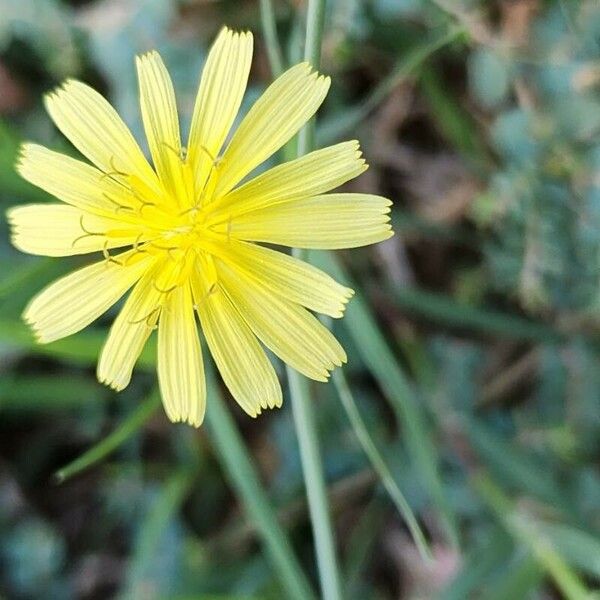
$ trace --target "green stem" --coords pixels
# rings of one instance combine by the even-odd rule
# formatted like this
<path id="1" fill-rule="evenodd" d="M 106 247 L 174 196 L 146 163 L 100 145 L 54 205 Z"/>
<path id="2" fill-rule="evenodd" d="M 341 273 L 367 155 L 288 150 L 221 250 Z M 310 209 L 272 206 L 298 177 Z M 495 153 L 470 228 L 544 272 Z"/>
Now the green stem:
<path id="1" fill-rule="evenodd" d="M 271 70 L 274 79 L 283 73 L 284 68 L 281 50 L 277 34 L 275 17 L 274 13 L 272 0 L 260 0 L 261 18 L 262 29 Z"/>
<path id="2" fill-rule="evenodd" d="M 294 421 L 300 452 L 314 539 L 322 596 L 326 600 L 341 600 L 342 595 L 326 487 L 317 432 L 315 415 L 312 406 L 308 381 L 296 371 L 288 367 L 287 369 Z M 325 0 L 309 0 L 308 4 L 305 49 L 305 58 L 315 69 L 319 69 L 324 24 Z M 302 155 L 314 149 L 314 123 L 312 119 L 300 132 L 298 140 L 298 154 Z M 303 251 L 293 250 L 294 257 L 303 258 Z"/>
<path id="3" fill-rule="evenodd" d="M 330 516 L 320 450 L 316 430 L 316 421 L 311 401 L 308 380 L 289 367 L 287 369 L 295 427 L 299 444 L 304 478 L 307 492 L 307 498 L 313 533 L 320 579 L 322 596 L 326 600 L 340 600 L 342 596 Z"/>
<path id="4" fill-rule="evenodd" d="M 304 57 L 305 61 L 309 62 L 313 68 L 319 69 L 321 60 L 321 44 L 323 35 L 326 0 L 309 0 L 308 6 Z M 312 118 L 299 133 L 298 140 L 298 155 L 301 156 L 311 151 L 315 148 L 315 122 Z"/>
<path id="5" fill-rule="evenodd" d="M 286 592 L 285 597 L 297 600 L 309 600 L 314 598 L 314 594 L 291 548 L 290 544 L 275 517 L 268 498 L 260 483 L 258 475 L 252 463 L 248 452 L 229 412 L 225 406 L 217 385 L 212 367 L 206 364 L 207 386 L 210 400 L 207 404 L 206 418 L 212 441 L 218 450 L 218 457 L 222 462 L 232 484 L 241 499 L 263 542 L 268 557 L 278 573 L 280 581 Z"/>

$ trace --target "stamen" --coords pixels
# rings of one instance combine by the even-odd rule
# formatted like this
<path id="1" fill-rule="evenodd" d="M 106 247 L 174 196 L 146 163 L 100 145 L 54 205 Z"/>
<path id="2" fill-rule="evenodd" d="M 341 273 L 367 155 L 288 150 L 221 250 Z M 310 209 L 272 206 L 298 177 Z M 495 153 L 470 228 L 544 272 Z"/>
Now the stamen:
<path id="1" fill-rule="evenodd" d="M 115 167 L 115 156 L 113 155 L 110 159 L 109 163 L 112 170 L 104 172 L 100 178 L 101 181 L 107 178 L 114 178 L 114 176 L 118 176 L 127 178 L 127 173 L 119 170 Z M 116 183 L 121 183 L 120 181 Z"/>
<path id="2" fill-rule="evenodd" d="M 213 154 L 209 151 L 207 147 L 203 145 L 201 145 L 197 146 L 207 154 L 207 155 L 211 160 L 214 166 L 215 165 L 222 159 L 219 157 L 215 158 Z"/>
<path id="3" fill-rule="evenodd" d="M 140 249 L 139 246 L 140 241 L 144 234 L 140 233 L 136 238 L 133 244 L 133 248 L 134 252 L 139 253 L 147 253 L 148 251 L 144 248 Z"/>
<path id="4" fill-rule="evenodd" d="M 145 316 L 140 319 L 136 320 L 129 321 L 129 324 L 135 325 L 140 323 L 145 322 L 147 327 L 153 330 L 157 328 L 156 321 L 160 312 L 162 307 L 160 306 L 155 307 L 152 311 Z M 156 319 L 153 318 L 156 316 Z"/>
<path id="5" fill-rule="evenodd" d="M 102 251 L 104 257 L 107 263 L 113 263 L 118 265 L 119 266 L 124 267 L 125 265 L 126 264 L 116 259 L 109 253 L 108 248 L 108 240 L 105 240 L 104 245 Z"/>
<path id="6" fill-rule="evenodd" d="M 178 215 L 183 216 L 191 212 L 199 210 L 201 204 L 207 187 L 215 170 L 218 166 L 221 160 L 221 156 L 215 159 L 212 155 L 204 146 L 200 146 L 209 156 L 211 158 L 212 164 L 202 188 L 199 193 L 198 199 L 191 208 L 185 210 Z"/>
<path id="7" fill-rule="evenodd" d="M 187 150 L 184 146 L 180 146 L 180 150 L 178 152 L 176 148 L 175 148 L 166 142 L 162 141 L 161 144 L 168 148 L 177 158 L 183 162 L 185 162 L 187 158 Z"/>
<path id="8" fill-rule="evenodd" d="M 186 209 L 178 214 L 178 216 L 185 216 L 185 215 L 195 211 L 198 211 L 199 209 L 199 203 L 197 203 L 188 209 Z"/>
<path id="9" fill-rule="evenodd" d="M 177 261 L 177 258 L 173 256 L 172 252 L 173 252 L 179 249 L 177 246 L 171 246 L 169 247 L 161 246 L 152 241 L 148 241 L 148 245 L 160 250 L 164 250 L 168 252 L 170 258 L 175 262 Z"/>
<path id="10" fill-rule="evenodd" d="M 131 192 L 134 196 L 136 200 L 140 203 L 140 207 L 138 209 L 140 216 L 143 216 L 143 212 L 144 208 L 149 207 L 147 206 L 156 207 L 156 203 L 152 202 L 150 202 L 141 197 L 137 191 L 133 188 L 131 188 Z"/>
<path id="11" fill-rule="evenodd" d="M 178 286 L 179 285 L 175 284 L 170 287 L 166 289 L 163 289 L 158 286 L 154 280 L 153 279 L 152 284 L 155 290 L 162 294 L 168 294 L 177 288 Z"/>
<path id="12" fill-rule="evenodd" d="M 116 200 L 111 197 L 107 192 L 102 192 L 102 195 L 110 202 L 116 206 L 115 214 L 119 214 L 120 209 L 121 210 L 132 210 L 131 207 L 124 205 L 120 203 Z"/>
<path id="13" fill-rule="evenodd" d="M 80 227 L 85 234 L 74 239 L 72 243 L 73 248 L 77 242 L 88 237 L 100 237 L 105 236 L 105 232 L 94 232 L 90 231 L 85 228 L 83 223 L 84 215 L 80 215 Z"/>
<path id="14" fill-rule="evenodd" d="M 213 282 L 209 288 L 209 289 L 200 300 L 199 302 L 194 304 L 194 310 L 198 310 L 201 304 L 202 304 L 207 301 L 210 296 L 213 295 L 218 292 L 218 282 Z"/>

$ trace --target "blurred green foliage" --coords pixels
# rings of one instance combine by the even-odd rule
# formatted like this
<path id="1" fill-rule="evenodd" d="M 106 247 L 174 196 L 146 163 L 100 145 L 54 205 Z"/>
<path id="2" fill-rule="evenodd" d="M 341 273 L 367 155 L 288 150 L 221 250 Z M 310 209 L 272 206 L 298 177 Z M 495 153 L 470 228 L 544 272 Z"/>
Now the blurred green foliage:
<path id="1" fill-rule="evenodd" d="M 359 138 L 372 168 L 356 185 L 392 197 L 397 236 L 379 248 L 348 252 L 339 258 L 312 252 L 311 260 L 358 290 L 345 319 L 334 326 L 350 355 L 345 372 L 350 394 L 342 404 L 334 384 L 312 386 L 348 598 L 427 598 L 452 599 L 589 598 L 600 583 L 600 314 L 600 8 L 595 0 L 570 1 L 329 0 L 323 63 L 334 82 L 318 128 L 321 142 Z M 37 346 L 19 317 L 26 302 L 46 283 L 88 260 L 84 258 L 55 260 L 22 255 L 10 247 L 6 222 L 0 219 L 0 598 L 282 598 L 288 593 L 274 547 L 286 542 L 316 589 L 315 568 L 299 458 L 289 406 L 254 421 L 245 418 L 217 384 L 210 385 L 214 420 L 198 431 L 166 422 L 154 394 L 153 347 L 146 350 L 130 387 L 118 396 L 94 381 L 94 362 L 114 310 L 87 331 L 47 346 Z M 145 0 L 0 0 L 0 208 L 49 198 L 20 179 L 12 169 L 20 142 L 28 138 L 71 153 L 42 110 L 41 94 L 67 77 L 80 77 L 106 93 L 141 140 L 133 55 L 157 47 L 172 72 L 186 126 L 207 46 L 222 24 L 253 29 L 257 38 L 256 58 L 245 109 L 271 79 L 257 1 Z M 300 56 L 303 2 L 273 2 L 283 56 L 288 64 Z M 423 561 L 409 535 L 397 491 L 405 497 L 426 536 L 434 560 Z M 237 455 L 222 442 L 228 438 L 246 444 L 245 454 Z M 268 521 L 272 505 L 288 541 Z M 222 416 L 221 394 L 235 425 Z M 373 468 L 373 448 L 385 465 Z"/>

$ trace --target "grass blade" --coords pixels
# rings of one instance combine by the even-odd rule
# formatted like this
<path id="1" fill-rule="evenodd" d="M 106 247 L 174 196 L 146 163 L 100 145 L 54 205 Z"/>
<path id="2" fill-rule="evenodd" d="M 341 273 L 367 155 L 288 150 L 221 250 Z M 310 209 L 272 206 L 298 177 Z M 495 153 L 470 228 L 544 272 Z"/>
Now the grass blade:
<path id="1" fill-rule="evenodd" d="M 58 483 L 62 483 L 77 474 L 102 460 L 126 441 L 145 424 L 160 406 L 160 396 L 158 391 L 154 391 L 145 402 L 144 402 L 110 434 L 75 460 L 56 472 L 55 479 Z"/>
<path id="2" fill-rule="evenodd" d="M 561 337 L 560 333 L 545 325 L 531 320 L 489 309 L 482 309 L 461 304 L 448 297 L 411 287 L 401 288 L 394 286 L 389 290 L 397 304 L 403 309 L 443 325 L 468 329 L 481 333 L 490 334 L 504 338 L 518 339 L 530 341 L 555 342 L 560 341 Z"/>
<path id="3" fill-rule="evenodd" d="M 290 544 L 275 517 L 266 494 L 259 482 L 259 478 L 248 451 L 221 396 L 211 364 L 206 366 L 208 396 L 206 420 L 214 444 L 217 450 L 217 457 L 222 463 L 231 483 L 256 527 L 263 541 L 265 550 L 279 576 L 282 585 L 286 591 L 286 597 L 298 600 L 308 600 L 315 597 L 309 584 L 291 548 Z"/>
<path id="4" fill-rule="evenodd" d="M 499 521 L 514 538 L 534 556 L 539 565 L 554 581 L 557 586 L 568 600 L 589 600 L 592 596 L 578 576 L 568 565 L 548 538 L 544 536 L 529 515 L 515 508 L 512 502 L 487 474 L 481 474 L 474 479 L 475 488 Z"/>
<path id="5" fill-rule="evenodd" d="M 94 365 L 98 358 L 100 350 L 107 336 L 107 330 L 87 329 L 69 337 L 58 340 L 49 344 L 40 344 L 34 338 L 30 330 L 23 322 L 5 319 L 0 321 L 0 343 L 7 348 L 17 351 L 25 351 L 33 355 L 45 356 L 74 365 L 86 367 Z M 144 348 L 136 364 L 137 369 L 153 371 L 155 367 L 155 339 L 150 338 Z"/>
<path id="6" fill-rule="evenodd" d="M 530 555 L 525 556 L 519 555 L 514 562 L 516 564 L 510 564 L 507 571 L 486 597 L 486 600 L 513 600 L 516 598 L 530 598 L 533 591 L 541 584 L 544 577 L 544 573 L 535 558 Z"/>
<path id="7" fill-rule="evenodd" d="M 353 130 L 402 82 L 415 74 L 420 66 L 436 52 L 459 38 L 464 32 L 463 27 L 453 27 L 440 33 L 439 33 L 398 60 L 388 76 L 383 79 L 361 103 L 346 110 L 342 116 L 333 118 L 326 121 L 320 126 L 318 135 L 319 145 L 326 145 L 336 141 Z"/>
<path id="8" fill-rule="evenodd" d="M 547 537 L 569 564 L 582 570 L 600 580 L 600 538 L 592 534 L 565 524 L 557 523 L 538 523 L 539 528 L 543 535 Z"/>
<path id="9" fill-rule="evenodd" d="M 482 586 L 489 580 L 491 572 L 507 560 L 515 547 L 511 539 L 500 527 L 495 526 L 486 538 L 480 543 L 475 546 L 474 550 L 467 555 L 462 568 L 445 589 L 438 595 L 438 600 L 463 600 L 474 596 L 473 592 Z"/>
<path id="10" fill-rule="evenodd" d="M 123 597 L 131 599 L 141 598 L 147 595 L 153 596 L 152 589 L 152 568 L 157 558 L 162 535 L 172 519 L 176 516 L 193 482 L 196 473 L 193 469 L 183 467 L 170 476 L 162 486 L 157 498 L 153 502 L 141 525 L 135 545 L 131 564 L 129 568 L 126 586 L 126 592 Z"/>
<path id="11" fill-rule="evenodd" d="M 282 74 L 284 69 L 283 59 L 280 44 L 278 39 L 273 4 L 272 0 L 260 0 L 261 24 L 272 74 L 274 78 Z"/>
<path id="12" fill-rule="evenodd" d="M 338 395 L 359 442 L 395 506 L 404 519 L 422 558 L 431 560 L 432 556 L 425 537 L 411 508 L 396 482 L 386 463 L 369 433 L 364 421 L 361 416 L 342 369 L 336 369 L 332 375 L 332 379 L 336 388 Z"/>

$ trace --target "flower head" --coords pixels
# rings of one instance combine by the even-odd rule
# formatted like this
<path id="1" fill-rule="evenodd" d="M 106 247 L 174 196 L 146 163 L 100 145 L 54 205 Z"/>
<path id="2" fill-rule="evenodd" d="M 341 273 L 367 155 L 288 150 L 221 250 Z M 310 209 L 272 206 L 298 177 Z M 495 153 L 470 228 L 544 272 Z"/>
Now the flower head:
<path id="1" fill-rule="evenodd" d="M 223 29 L 213 46 L 203 70 L 187 143 L 182 144 L 173 87 L 163 62 L 155 51 L 136 59 L 142 119 L 152 160 L 151 165 L 118 114 L 101 95 L 82 83 L 70 80 L 46 97 L 46 107 L 56 125 L 92 165 L 28 142 L 23 146 L 17 169 L 23 177 L 63 202 L 19 206 L 8 210 L 15 246 L 25 252 L 55 257 L 102 251 L 103 259 L 53 282 L 30 302 L 23 315 L 43 344 L 73 334 L 97 319 L 132 288 L 112 327 L 99 358 L 97 378 L 118 391 L 128 386 L 134 365 L 153 330 L 158 329 L 158 375 L 163 403 L 170 420 L 199 425 L 203 420 L 206 396 L 201 349 L 195 312 L 199 317 L 202 332 L 227 388 L 246 412 L 254 417 L 264 409 L 282 405 L 281 387 L 262 345 L 309 378 L 325 382 L 331 370 L 347 360 L 341 345 L 309 310 L 339 318 L 353 292 L 309 264 L 256 242 L 303 248 L 349 248 L 373 243 L 391 237 L 388 199 L 364 194 L 326 193 L 367 169 L 355 140 L 334 145 L 273 168 L 243 183 L 247 175 L 281 148 L 317 110 L 328 92 L 329 81 L 305 63 L 290 68 L 263 93 L 226 143 L 245 91 L 252 55 L 252 35 Z"/>

